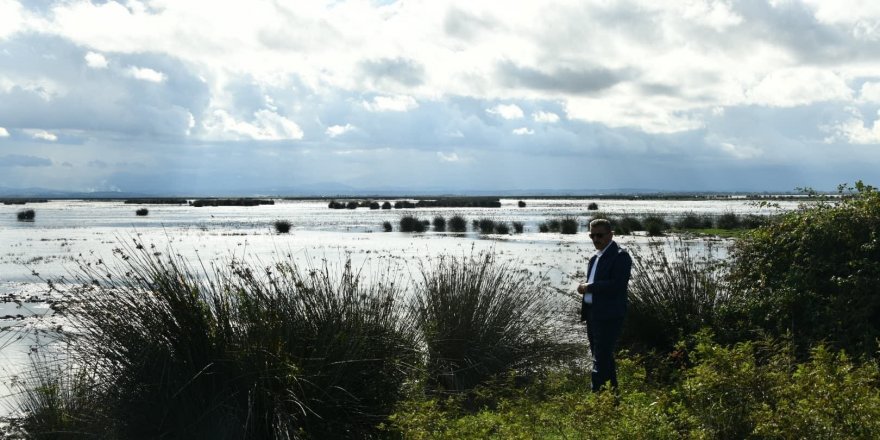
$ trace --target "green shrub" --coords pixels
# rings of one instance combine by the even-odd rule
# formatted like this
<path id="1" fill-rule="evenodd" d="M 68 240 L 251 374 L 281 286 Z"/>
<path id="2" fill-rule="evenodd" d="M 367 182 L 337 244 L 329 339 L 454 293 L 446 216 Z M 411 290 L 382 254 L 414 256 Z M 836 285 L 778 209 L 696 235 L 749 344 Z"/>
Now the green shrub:
<path id="1" fill-rule="evenodd" d="M 748 331 L 759 329 L 774 335 L 791 334 L 801 354 L 820 341 L 826 341 L 835 349 L 844 349 L 854 355 L 873 355 L 874 341 L 880 338 L 880 296 L 876 287 L 880 284 L 880 192 L 860 182 L 856 186 L 858 192 L 837 203 L 824 203 L 805 205 L 799 210 L 777 216 L 764 226 L 749 232 L 732 249 L 731 277 L 736 292 L 734 312 L 737 319 L 730 327 Z"/>
<path id="2" fill-rule="evenodd" d="M 462 233 L 466 232 L 466 221 L 463 217 L 458 215 L 455 215 L 449 219 L 449 231 L 457 233 Z"/>
<path id="3" fill-rule="evenodd" d="M 690 211 L 683 216 L 675 223 L 675 227 L 679 229 L 706 229 L 712 227 L 712 220 L 707 216 L 701 216 Z"/>
<path id="4" fill-rule="evenodd" d="M 613 222 L 615 234 L 619 234 L 626 235 L 630 234 L 634 231 L 640 231 L 645 230 L 640 220 L 634 217 L 630 216 L 626 216 L 616 222 Z"/>
<path id="5" fill-rule="evenodd" d="M 572 347 L 564 343 L 556 325 L 557 313 L 549 291 L 545 289 L 546 281 L 527 272 L 515 270 L 507 264 L 498 263 L 491 254 L 479 254 L 473 257 L 452 258 L 440 257 L 432 267 L 423 267 L 421 282 L 416 287 L 414 296 L 417 321 L 427 352 L 427 387 L 432 390 L 461 392 L 469 390 L 497 375 L 515 371 L 521 374 L 539 368 L 545 363 L 571 357 Z"/>

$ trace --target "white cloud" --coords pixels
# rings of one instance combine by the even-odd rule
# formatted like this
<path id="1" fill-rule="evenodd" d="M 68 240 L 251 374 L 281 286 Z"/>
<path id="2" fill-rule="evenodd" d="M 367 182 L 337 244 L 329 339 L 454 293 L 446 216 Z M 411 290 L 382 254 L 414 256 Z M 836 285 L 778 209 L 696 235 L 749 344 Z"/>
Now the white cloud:
<path id="1" fill-rule="evenodd" d="M 846 84 L 843 78 L 831 71 L 808 68 L 793 68 L 774 71 L 767 75 L 753 88 L 747 92 L 750 103 L 775 107 L 792 107 L 806 105 L 818 102 L 839 100 L 843 101 L 850 100 L 852 96 L 852 91 Z"/>
<path id="2" fill-rule="evenodd" d="M 750 159 L 758 157 L 764 154 L 762 150 L 753 146 L 741 144 L 736 144 L 729 142 L 721 142 L 720 146 L 723 151 L 732 156 L 739 159 Z"/>
<path id="3" fill-rule="evenodd" d="M 538 122 L 551 123 L 555 123 L 560 120 L 559 115 L 555 114 L 557 113 L 549 112 L 539 111 L 532 114 L 534 121 Z"/>
<path id="4" fill-rule="evenodd" d="M 2 39 L 10 36 L 22 29 L 22 9 L 19 3 L 15 1 L 5 0 L 0 0 L 0 39 Z"/>
<path id="5" fill-rule="evenodd" d="M 167 79 L 167 77 L 164 73 L 148 68 L 143 68 L 131 66 L 126 70 L 126 74 L 131 77 L 140 80 L 157 83 L 161 83 Z"/>
<path id="6" fill-rule="evenodd" d="M 374 112 L 384 112 L 388 111 L 403 112 L 418 108 L 418 103 L 413 97 L 404 95 L 399 95 L 395 96 L 375 96 L 372 101 L 363 101 L 362 104 L 367 110 Z"/>
<path id="7" fill-rule="evenodd" d="M 104 69 L 108 67 L 108 62 L 106 58 L 101 54 L 94 52 L 88 52 L 84 57 L 88 66 L 95 69 Z"/>
<path id="8" fill-rule="evenodd" d="M 225 110 L 219 109 L 213 112 L 212 117 L 206 120 L 204 124 L 207 132 L 207 138 L 224 140 L 231 139 L 277 140 L 298 140 L 303 138 L 304 134 L 300 127 L 293 121 L 270 110 L 262 110 L 255 112 L 253 122 L 238 121 Z"/>
<path id="9" fill-rule="evenodd" d="M 355 127 L 348 123 L 343 126 L 341 125 L 335 125 L 331 126 L 326 129 L 325 133 L 332 138 L 342 135 L 355 129 Z"/>
<path id="10" fill-rule="evenodd" d="M 832 136 L 825 141 L 832 141 L 836 139 L 842 139 L 852 144 L 880 144 L 880 110 L 877 114 L 878 117 L 869 125 L 864 122 L 857 111 L 853 111 L 854 117 L 846 121 L 840 123 L 831 128 Z"/>
<path id="11" fill-rule="evenodd" d="M 57 141 L 58 139 L 57 135 L 47 131 L 43 130 L 35 130 L 29 129 L 24 131 L 34 139 L 43 140 L 53 142 Z"/>
<path id="12" fill-rule="evenodd" d="M 867 82 L 862 85 L 859 95 L 859 101 L 864 102 L 880 103 L 880 83 L 876 82 Z"/>
<path id="13" fill-rule="evenodd" d="M 8 131 L 3 127 L 0 127 L 0 138 L 7 137 L 11 136 L 10 135 Z"/>
<path id="14" fill-rule="evenodd" d="M 496 106 L 488 109 L 487 108 L 486 112 L 492 114 L 497 115 L 505 119 L 511 120 L 514 119 L 519 119 L 524 117 L 523 110 L 518 106 L 514 104 L 504 105 L 506 104 L 500 104 Z"/>
<path id="15" fill-rule="evenodd" d="M 456 162 L 460 161 L 460 157 L 454 152 L 448 154 L 441 152 L 437 152 L 437 157 L 441 160 L 447 162 Z"/>
<path id="16" fill-rule="evenodd" d="M 526 127 L 521 127 L 513 130 L 512 131 L 513 134 L 518 135 L 533 135 L 535 131 Z"/>

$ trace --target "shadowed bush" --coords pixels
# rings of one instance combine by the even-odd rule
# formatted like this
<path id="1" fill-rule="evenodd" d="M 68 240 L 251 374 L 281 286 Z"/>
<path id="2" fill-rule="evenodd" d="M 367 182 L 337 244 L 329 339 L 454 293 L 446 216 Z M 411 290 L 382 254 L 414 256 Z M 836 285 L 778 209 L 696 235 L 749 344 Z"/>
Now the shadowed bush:
<path id="1" fill-rule="evenodd" d="M 479 254 L 472 257 L 441 257 L 430 267 L 422 267 L 420 284 L 416 286 L 414 302 L 418 325 L 427 351 L 427 385 L 429 390 L 458 392 L 470 390 L 477 385 L 497 375 L 513 371 L 523 373 L 540 368 L 549 362 L 567 359 L 574 354 L 572 347 L 561 342 L 563 338 L 555 323 L 558 313 L 544 280 L 495 261 L 491 254 Z"/>
<path id="2" fill-rule="evenodd" d="M 392 232 L 393 228 L 391 223 L 388 221 L 384 221 L 383 224 L 383 228 L 384 232 Z"/>
<path id="3" fill-rule="evenodd" d="M 292 225 L 290 221 L 284 220 L 278 220 L 274 222 L 274 227 L 277 233 L 289 233 L 290 230 Z"/>
<path id="4" fill-rule="evenodd" d="M 669 223 L 663 218 L 658 216 L 646 216 L 642 222 L 643 225 L 649 236 L 662 236 L 666 230 L 668 230 L 670 227 Z"/>
<path id="5" fill-rule="evenodd" d="M 519 201 L 518 202 L 518 206 L 519 208 L 523 208 L 526 207 L 526 202 L 525 202 L 521 200 Z"/>
<path id="6" fill-rule="evenodd" d="M 444 217 L 440 216 L 435 216 L 432 223 L 433 223 L 433 227 L 435 231 L 440 232 L 444 232 L 446 229 L 446 221 Z"/>
<path id="7" fill-rule="evenodd" d="M 738 216 L 734 213 L 730 212 L 726 212 L 721 215 L 717 219 L 715 223 L 716 227 L 720 229 L 738 229 L 740 226 L 740 220 Z"/>
<path id="8" fill-rule="evenodd" d="M 618 221 L 613 222 L 615 235 L 616 234 L 628 235 L 635 231 L 641 231 L 645 229 L 639 219 L 631 216 L 625 216 Z"/>
<path id="9" fill-rule="evenodd" d="M 510 229 L 507 223 L 503 222 L 497 222 L 495 226 L 495 233 L 500 234 L 506 235 L 510 233 Z"/>
<path id="10" fill-rule="evenodd" d="M 146 216 L 149 214 L 149 210 L 146 208 L 139 208 L 141 209 L 137 209 L 135 213 L 136 213 L 137 216 Z"/>
<path id="11" fill-rule="evenodd" d="M 512 225 L 516 234 L 520 234 L 523 233 L 524 229 L 524 223 L 515 221 L 511 223 L 513 224 Z"/>
<path id="12" fill-rule="evenodd" d="M 386 201 L 381 205 L 381 209 L 385 210 L 387 209 L 391 209 L 391 203 L 387 201 Z"/>
<path id="13" fill-rule="evenodd" d="M 697 215 L 696 213 L 690 212 L 683 216 L 675 223 L 675 227 L 679 229 L 706 229 L 712 227 L 712 221 L 710 217 Z"/>
<path id="14" fill-rule="evenodd" d="M 400 232 L 416 232 L 420 233 L 426 231 L 425 223 L 421 220 L 414 216 L 407 215 L 400 218 Z"/>
<path id="15" fill-rule="evenodd" d="M 595 211 L 599 209 L 598 204 L 595 202 L 590 202 L 587 209 L 593 211 Z"/>
<path id="16" fill-rule="evenodd" d="M 550 232 L 550 228 L 547 222 L 543 222 L 538 225 L 539 232 L 543 233 L 547 233 Z"/>
<path id="17" fill-rule="evenodd" d="M 27 210 L 22 210 L 17 212 L 17 220 L 20 221 L 34 221 L 35 217 L 35 211 L 32 209 L 25 209 Z"/>
<path id="18" fill-rule="evenodd" d="M 91 380 L 86 391 L 98 393 L 95 406 L 85 405 L 79 414 L 70 414 L 61 432 L 77 428 L 76 422 L 97 415 L 108 418 L 97 431 L 82 433 L 103 438 L 303 438 L 361 438 L 374 435 L 375 427 L 389 413 L 402 394 L 402 385 L 419 359 L 415 349 L 416 334 L 399 302 L 401 281 L 382 273 L 369 283 L 347 263 L 335 276 L 328 268 L 303 270 L 287 262 L 257 269 L 233 261 L 226 267 L 199 274 L 179 258 L 164 259 L 147 251 L 116 250 L 122 261 L 117 269 L 101 264 L 82 266 L 80 301 L 70 304 L 67 312 L 73 336 L 67 340 L 72 364 Z M 36 405 L 47 410 L 59 406 L 47 398 Z M 42 431 L 39 418 L 29 417 L 34 432 Z"/>
<path id="19" fill-rule="evenodd" d="M 373 201 L 369 203 L 369 209 L 372 210 L 376 210 L 380 209 L 380 206 L 378 202 Z"/>
<path id="20" fill-rule="evenodd" d="M 467 231 L 466 221 L 463 217 L 458 215 L 455 215 L 449 219 L 449 231 L 457 233 L 463 233 Z"/>

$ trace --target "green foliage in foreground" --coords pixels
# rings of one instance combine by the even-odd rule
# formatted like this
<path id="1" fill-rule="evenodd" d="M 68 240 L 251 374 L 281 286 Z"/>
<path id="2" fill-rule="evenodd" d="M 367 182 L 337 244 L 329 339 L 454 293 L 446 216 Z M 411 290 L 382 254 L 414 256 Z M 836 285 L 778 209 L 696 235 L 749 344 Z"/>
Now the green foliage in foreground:
<path id="1" fill-rule="evenodd" d="M 601 439 L 636 438 L 671 439 L 756 438 L 760 439 L 805 438 L 844 438 L 867 439 L 880 437 L 880 373 L 875 362 L 855 363 L 842 353 L 833 353 L 822 345 L 814 349 L 808 361 L 798 364 L 787 345 L 778 343 L 741 343 L 734 346 L 723 346 L 713 342 L 705 332 L 696 337 L 689 350 L 682 349 L 678 354 L 681 365 L 680 378 L 667 387 L 647 381 L 644 367 L 636 357 L 619 360 L 620 392 L 619 399 L 609 392 L 591 394 L 588 371 L 548 374 L 523 389 L 503 383 L 485 391 L 483 407 L 477 411 L 466 411 L 459 400 L 416 397 L 401 404 L 388 429 L 402 433 L 405 439 Z"/>

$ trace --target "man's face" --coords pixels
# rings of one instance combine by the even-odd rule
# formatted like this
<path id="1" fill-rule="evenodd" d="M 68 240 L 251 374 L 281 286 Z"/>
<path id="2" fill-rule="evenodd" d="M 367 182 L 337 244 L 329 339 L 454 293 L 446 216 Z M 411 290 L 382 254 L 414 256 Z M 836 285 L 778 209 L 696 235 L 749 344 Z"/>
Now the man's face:
<path id="1" fill-rule="evenodd" d="M 590 230 L 589 236 L 597 250 L 601 251 L 605 249 L 611 241 L 613 236 L 613 232 L 609 229 L 602 226 L 596 226 Z"/>

